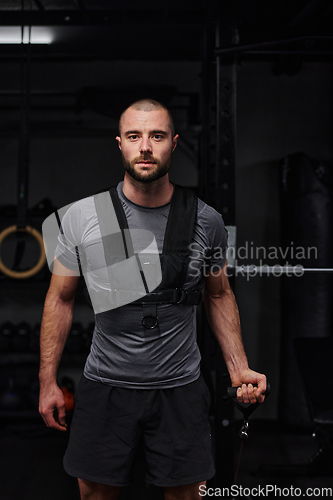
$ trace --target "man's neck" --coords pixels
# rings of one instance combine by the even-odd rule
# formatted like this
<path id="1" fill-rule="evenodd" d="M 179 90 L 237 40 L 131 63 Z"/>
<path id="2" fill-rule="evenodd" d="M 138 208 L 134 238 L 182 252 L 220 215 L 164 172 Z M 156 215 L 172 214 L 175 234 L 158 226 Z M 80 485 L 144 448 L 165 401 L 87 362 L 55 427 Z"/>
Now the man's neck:
<path id="1" fill-rule="evenodd" d="M 126 171 L 125 173 L 123 188 L 124 194 L 129 200 L 138 205 L 151 208 L 166 205 L 172 197 L 174 185 L 169 181 L 168 174 L 157 180 L 150 183 L 144 183 L 134 180 Z"/>

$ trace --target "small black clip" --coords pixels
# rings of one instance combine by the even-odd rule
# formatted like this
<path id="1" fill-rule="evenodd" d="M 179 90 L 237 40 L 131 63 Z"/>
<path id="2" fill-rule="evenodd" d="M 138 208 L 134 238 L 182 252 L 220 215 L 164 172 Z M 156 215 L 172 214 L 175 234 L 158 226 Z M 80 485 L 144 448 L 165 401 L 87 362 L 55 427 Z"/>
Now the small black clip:
<path id="1" fill-rule="evenodd" d="M 244 420 L 243 426 L 241 428 L 239 432 L 239 436 L 241 440 L 245 440 L 244 441 L 248 439 L 248 434 L 249 422 L 246 420 Z"/>
<path id="2" fill-rule="evenodd" d="M 157 326 L 158 322 L 158 317 L 148 316 L 144 316 L 146 317 L 142 317 L 142 325 L 147 329 L 153 329 Z"/>

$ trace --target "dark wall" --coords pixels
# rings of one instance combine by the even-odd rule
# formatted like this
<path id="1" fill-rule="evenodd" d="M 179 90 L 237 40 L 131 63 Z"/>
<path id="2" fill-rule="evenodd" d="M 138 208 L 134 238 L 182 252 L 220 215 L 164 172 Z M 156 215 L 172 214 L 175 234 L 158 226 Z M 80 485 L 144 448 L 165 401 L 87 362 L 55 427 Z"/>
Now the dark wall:
<path id="1" fill-rule="evenodd" d="M 118 114 L 110 112 L 112 101 L 112 92 L 105 96 L 105 114 L 99 113 L 92 108 L 80 105 L 80 91 L 91 86 L 116 89 L 114 101 L 118 99 L 119 89 L 147 85 L 161 85 L 175 87 L 177 92 L 187 94 L 200 92 L 200 64 L 191 62 L 174 63 L 142 62 L 133 61 L 128 63 L 95 61 L 89 62 L 33 62 L 31 70 L 32 108 L 31 117 L 30 172 L 29 206 L 33 206 L 43 197 L 49 197 L 55 205 L 60 207 L 119 181 L 123 175 L 121 160 L 116 142 Z M 1 188 L 1 204 L 15 203 L 16 195 L 17 141 L 20 116 L 15 110 L 4 108 L 15 104 L 15 98 L 3 96 L 1 100 L 3 105 L 0 111 L 1 168 L 6 179 L 6 185 Z M 172 174 L 175 181 L 190 185 L 197 185 L 196 157 L 194 149 L 197 143 L 197 130 L 188 126 L 185 109 L 176 110 L 178 127 L 184 135 L 175 154 L 175 163 Z M 9 63 L 1 64 L 0 91 L 20 90 L 19 64 Z M 189 104 L 185 95 L 174 102 L 174 106 L 183 108 Z M 44 92 L 53 93 L 48 96 L 40 96 Z M 103 98 L 98 104 L 103 110 Z"/>
<path id="2" fill-rule="evenodd" d="M 294 75 L 283 74 L 277 75 L 273 74 L 274 64 L 269 62 L 241 62 L 238 73 L 238 117 L 236 191 L 236 214 L 238 237 L 238 247 L 248 246 L 269 248 L 279 246 L 280 211 L 279 194 L 280 185 L 279 170 L 279 161 L 285 156 L 298 151 L 303 151 L 311 157 L 332 163 L 332 65 L 328 63 L 304 62 L 302 69 Z M 244 341 L 251 364 L 258 369 L 268 374 L 274 389 L 269 404 L 263 406 L 256 415 L 271 415 L 274 407 L 276 408 L 279 384 L 280 328 L 280 279 L 271 275 L 251 278 L 239 277 L 236 283 L 237 296 L 242 320 Z M 258 263 L 250 257 L 244 264 Z M 271 265 L 275 263 L 266 258 L 266 264 Z"/>

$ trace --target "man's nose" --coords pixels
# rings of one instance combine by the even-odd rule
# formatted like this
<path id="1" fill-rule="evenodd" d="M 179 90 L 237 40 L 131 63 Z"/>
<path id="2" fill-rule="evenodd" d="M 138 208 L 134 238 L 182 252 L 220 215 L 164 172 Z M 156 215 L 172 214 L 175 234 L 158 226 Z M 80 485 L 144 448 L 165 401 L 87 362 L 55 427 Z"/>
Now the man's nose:
<path id="1" fill-rule="evenodd" d="M 142 137 L 141 143 L 140 146 L 140 152 L 143 153 L 147 152 L 152 153 L 151 143 L 149 137 Z"/>

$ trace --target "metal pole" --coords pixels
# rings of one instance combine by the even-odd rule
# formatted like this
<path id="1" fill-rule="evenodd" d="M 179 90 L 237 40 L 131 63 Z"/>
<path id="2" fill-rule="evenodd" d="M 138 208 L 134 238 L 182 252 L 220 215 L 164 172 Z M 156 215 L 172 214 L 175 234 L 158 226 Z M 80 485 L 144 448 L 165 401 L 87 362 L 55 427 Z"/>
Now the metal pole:
<path id="1" fill-rule="evenodd" d="M 210 171 L 210 191 L 214 206 L 222 215 L 226 225 L 235 226 L 235 164 L 236 136 L 236 58 L 232 56 L 226 59 L 216 55 L 216 164 Z M 233 419 L 233 409 L 224 396 L 230 383 L 229 375 L 220 349 L 217 347 L 216 360 L 216 413 L 215 417 L 216 463 L 216 486 L 228 486 L 232 484 L 234 476 L 234 453 L 232 428 L 231 424 Z M 215 42 L 217 47 L 236 43 L 237 35 L 235 15 L 235 3 L 231 0 L 220 1 L 217 17 Z M 229 282 L 234 288 L 234 279 Z"/>

